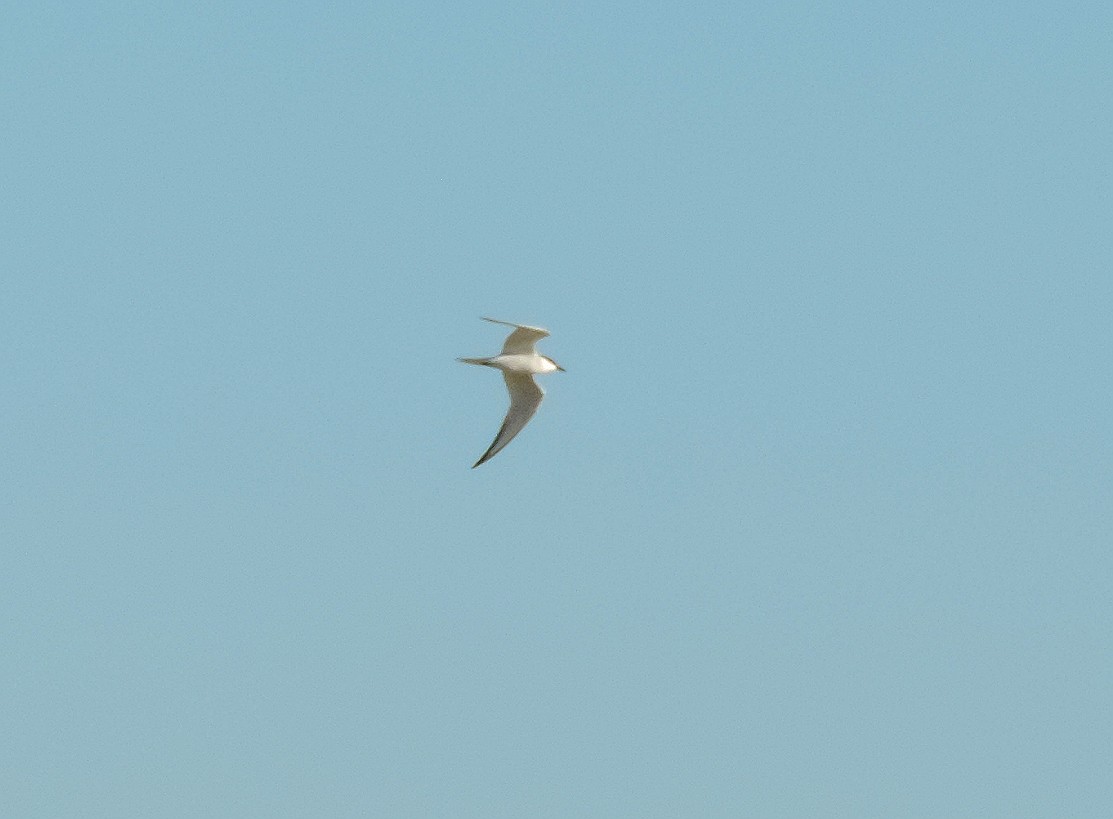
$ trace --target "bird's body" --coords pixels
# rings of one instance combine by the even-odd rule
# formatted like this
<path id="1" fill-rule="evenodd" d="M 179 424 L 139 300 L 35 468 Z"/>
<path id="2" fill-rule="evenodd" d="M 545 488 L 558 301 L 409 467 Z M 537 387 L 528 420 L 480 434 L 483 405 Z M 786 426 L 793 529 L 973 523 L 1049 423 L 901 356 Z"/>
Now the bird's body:
<path id="1" fill-rule="evenodd" d="M 462 363 L 493 367 L 502 371 L 511 401 L 509 411 L 495 439 L 485 453 L 472 467 L 475 468 L 491 458 L 509 443 L 532 418 L 543 400 L 544 392 L 532 376 L 564 370 L 555 361 L 538 353 L 535 348 L 536 342 L 550 334 L 547 330 L 486 318 L 484 320 L 507 325 L 517 328 L 507 337 L 500 355 L 484 358 L 459 358 Z"/>
<path id="2" fill-rule="evenodd" d="M 550 359 L 541 355 L 511 354 L 509 355 L 500 355 L 488 358 L 462 358 L 457 360 L 465 363 L 491 366 L 508 373 L 532 375 L 545 374 L 562 369 Z"/>

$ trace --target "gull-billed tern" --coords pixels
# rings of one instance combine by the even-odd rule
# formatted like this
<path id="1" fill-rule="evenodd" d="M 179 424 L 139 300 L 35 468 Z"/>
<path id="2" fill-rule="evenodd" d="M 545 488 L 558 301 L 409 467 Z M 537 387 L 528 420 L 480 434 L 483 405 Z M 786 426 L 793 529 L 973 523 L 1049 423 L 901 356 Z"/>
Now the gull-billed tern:
<path id="1" fill-rule="evenodd" d="M 485 321 L 516 327 L 507 338 L 499 355 L 487 358 L 458 358 L 463 363 L 493 367 L 501 370 L 510 396 L 510 407 L 501 427 L 491 445 L 472 468 L 479 466 L 501 451 L 524 427 L 537 411 L 544 397 L 544 391 L 534 380 L 533 375 L 544 374 L 565 370 L 549 357 L 541 355 L 535 349 L 536 342 L 550 335 L 547 330 L 484 317 Z"/>

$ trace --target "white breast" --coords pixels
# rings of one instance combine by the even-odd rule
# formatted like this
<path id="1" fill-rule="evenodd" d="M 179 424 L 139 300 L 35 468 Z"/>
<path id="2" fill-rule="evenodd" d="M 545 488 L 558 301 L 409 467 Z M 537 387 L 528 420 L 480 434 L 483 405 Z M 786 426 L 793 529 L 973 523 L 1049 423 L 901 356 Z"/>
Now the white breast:
<path id="1" fill-rule="evenodd" d="M 511 354 L 509 355 L 500 355 L 492 359 L 491 363 L 498 368 L 511 373 L 537 374 L 554 372 L 557 368 L 547 359 L 537 354 Z"/>

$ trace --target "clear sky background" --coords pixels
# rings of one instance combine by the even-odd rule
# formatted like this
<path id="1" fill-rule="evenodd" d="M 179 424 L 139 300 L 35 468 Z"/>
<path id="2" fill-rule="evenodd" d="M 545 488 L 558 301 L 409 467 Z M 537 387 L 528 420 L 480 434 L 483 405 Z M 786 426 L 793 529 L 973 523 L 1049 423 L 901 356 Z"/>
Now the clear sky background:
<path id="1" fill-rule="evenodd" d="M 0 815 L 16 817 L 334 816 L 569 817 L 1107 817 L 1113 814 L 1113 14 L 1108 3 L 768 3 L 24 3 L 6 8 L 0 28 L 0 378 L 0 736 Z M 496 353 L 505 335 L 479 315 L 550 327 L 541 349 L 568 369 L 545 378 L 549 395 L 537 418 L 502 454 L 473 472 L 506 411 L 501 378 L 453 359 Z"/>

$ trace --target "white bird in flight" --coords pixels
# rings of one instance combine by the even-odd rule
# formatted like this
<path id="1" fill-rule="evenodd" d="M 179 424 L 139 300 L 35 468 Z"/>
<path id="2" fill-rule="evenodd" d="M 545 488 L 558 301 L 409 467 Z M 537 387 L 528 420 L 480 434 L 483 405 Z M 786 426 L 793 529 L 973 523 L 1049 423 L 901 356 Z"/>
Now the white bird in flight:
<path id="1" fill-rule="evenodd" d="M 494 367 L 502 371 L 510 397 L 510 407 L 501 427 L 491 445 L 472 468 L 479 466 L 501 451 L 524 427 L 537 411 L 544 397 L 544 391 L 533 379 L 534 375 L 566 370 L 549 357 L 541 355 L 535 349 L 536 342 L 550 335 L 547 330 L 484 317 L 486 321 L 510 326 L 516 328 L 507 338 L 499 355 L 487 358 L 458 358 L 463 363 Z"/>

